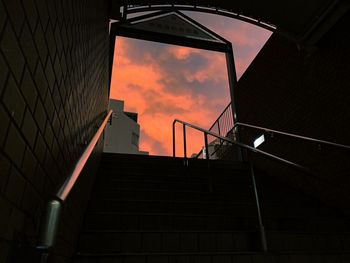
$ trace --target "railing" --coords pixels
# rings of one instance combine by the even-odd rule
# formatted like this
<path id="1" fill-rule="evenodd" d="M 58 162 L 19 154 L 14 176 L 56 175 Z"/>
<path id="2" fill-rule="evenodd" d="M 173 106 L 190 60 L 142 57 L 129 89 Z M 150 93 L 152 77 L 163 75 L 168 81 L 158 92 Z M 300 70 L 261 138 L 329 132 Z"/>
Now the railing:
<path id="1" fill-rule="evenodd" d="M 209 129 L 209 131 L 214 132 L 222 136 L 227 137 L 228 133 L 233 129 L 234 125 L 233 118 L 233 114 L 232 107 L 231 103 L 229 103 L 222 112 L 217 119 L 212 125 Z"/>
<path id="2" fill-rule="evenodd" d="M 46 262 L 48 258 L 50 252 L 54 246 L 57 232 L 60 220 L 60 216 L 62 208 L 68 196 L 72 190 L 76 183 L 86 163 L 94 149 L 107 123 L 110 119 L 112 114 L 112 110 L 110 110 L 97 131 L 87 146 L 79 159 L 76 164 L 74 168 L 56 194 L 53 199 L 48 202 L 47 211 L 46 211 L 44 223 L 41 230 L 39 242 L 36 248 L 41 251 L 42 255 L 41 262 Z"/>
<path id="3" fill-rule="evenodd" d="M 227 142 L 249 151 L 277 161 L 291 166 L 307 173 L 312 173 L 307 168 L 268 153 L 252 147 L 245 144 L 240 143 L 231 139 L 220 135 L 192 124 L 176 119 L 173 123 L 173 156 L 176 157 L 176 136 L 175 132 L 176 128 L 176 123 L 181 123 L 183 127 L 183 135 L 184 155 L 185 161 L 187 157 L 186 130 L 186 126 L 197 130 L 203 132 L 205 144 L 206 152 L 209 153 L 208 148 L 208 135 L 215 137 L 225 142 Z M 257 214 L 261 244 L 262 251 L 267 251 L 267 245 L 265 229 L 263 223 L 261 213 L 260 205 L 256 183 L 255 179 L 254 168 L 253 164 L 250 159 L 250 155 L 248 153 L 248 159 L 250 167 L 250 172 L 252 180 Z M 208 153 L 205 157 L 209 160 L 210 156 Z"/>
<path id="4" fill-rule="evenodd" d="M 273 134 L 277 134 L 297 139 L 301 140 L 315 143 L 319 145 L 325 145 L 343 149 L 350 150 L 350 146 L 333 142 L 313 138 L 294 134 L 277 130 L 275 130 L 259 126 L 238 122 L 233 126 L 233 129 L 236 129 L 238 127 L 244 127 L 263 131 L 273 136 Z"/>
<path id="5" fill-rule="evenodd" d="M 345 149 L 349 150 L 350 146 L 333 142 L 322 140 L 304 136 L 267 128 L 240 122 L 234 123 L 233 120 L 233 115 L 231 103 L 229 103 L 209 129 L 209 131 L 214 132 L 222 136 L 227 137 L 231 137 L 235 135 L 239 127 L 243 127 L 251 129 L 260 130 L 270 134 L 272 136 L 275 134 L 281 135 L 301 140 L 315 143 L 319 145 L 325 145 Z"/>
<path id="6" fill-rule="evenodd" d="M 255 200 L 256 205 L 260 236 L 262 250 L 266 252 L 267 248 L 266 234 L 262 219 L 259 199 L 256 182 L 255 180 L 254 167 L 250 157 L 250 153 L 255 153 L 262 156 L 284 164 L 297 169 L 303 172 L 312 177 L 316 177 L 316 174 L 308 168 L 301 165 L 282 158 L 237 141 L 235 139 L 226 137 L 221 135 L 189 123 L 176 119 L 175 119 L 173 123 L 173 156 L 176 157 L 176 135 L 175 133 L 176 123 L 182 124 L 183 128 L 183 136 L 184 156 L 185 160 L 187 159 L 186 130 L 186 126 L 197 130 L 203 132 L 204 136 L 205 145 L 206 153 L 206 159 L 210 160 L 210 155 L 208 149 L 208 135 L 212 136 L 224 142 L 229 143 L 247 151 L 247 156 L 250 168 L 250 172 L 252 181 Z M 350 150 L 350 146 L 327 141 L 293 134 L 252 125 L 247 124 L 243 123 L 237 123 L 232 129 L 239 126 L 246 127 L 254 129 L 262 130 L 266 132 L 279 134 L 290 137 L 298 139 L 326 145 L 347 150 Z M 225 112 L 228 107 L 223 111 Z M 218 119 L 220 119 L 221 115 Z"/>

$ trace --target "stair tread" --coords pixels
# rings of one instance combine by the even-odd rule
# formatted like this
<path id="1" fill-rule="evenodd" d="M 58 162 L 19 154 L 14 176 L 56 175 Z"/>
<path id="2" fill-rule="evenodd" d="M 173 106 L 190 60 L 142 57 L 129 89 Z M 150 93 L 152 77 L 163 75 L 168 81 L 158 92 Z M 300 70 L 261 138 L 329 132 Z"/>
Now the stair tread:
<path id="1" fill-rule="evenodd" d="M 346 254 L 350 254 L 350 250 L 332 251 L 317 250 L 303 251 L 291 251 L 287 250 L 283 251 L 273 251 L 268 253 L 264 253 L 260 251 L 255 251 L 234 251 L 206 252 L 202 252 L 198 251 L 194 252 L 142 252 L 136 253 L 138 252 L 128 253 L 123 252 L 121 253 L 94 253 L 78 252 L 77 255 L 80 256 L 130 256 L 134 255 L 138 256 L 157 255 L 259 255 L 263 256 L 274 255 L 297 254 L 307 254 L 311 255 L 316 254 L 339 254 L 337 253 Z"/>
<path id="2" fill-rule="evenodd" d="M 154 156 L 138 156 L 122 154 L 103 154 L 101 164 L 95 186 L 80 234 L 77 257 L 120 257 L 177 256 L 194 255 L 203 256 L 244 255 L 268 256 L 258 251 L 260 248 L 258 223 L 251 180 L 247 164 L 228 161 L 210 161 L 211 176 L 208 176 L 208 160 L 196 160 L 188 159 L 189 166 L 185 166 L 182 158 Z M 340 217 L 313 200 L 277 182 L 258 177 L 257 182 L 260 187 L 259 191 L 262 213 L 267 239 L 274 254 L 325 254 L 350 253 L 350 219 Z M 211 182 L 212 188 L 208 187 Z"/>

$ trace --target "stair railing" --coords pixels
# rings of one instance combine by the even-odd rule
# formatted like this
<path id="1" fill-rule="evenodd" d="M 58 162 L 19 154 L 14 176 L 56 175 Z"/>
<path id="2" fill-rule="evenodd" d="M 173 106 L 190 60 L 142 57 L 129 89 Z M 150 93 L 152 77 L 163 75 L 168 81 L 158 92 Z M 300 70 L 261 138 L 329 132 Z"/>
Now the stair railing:
<path id="1" fill-rule="evenodd" d="M 231 131 L 234 126 L 233 118 L 233 114 L 231 102 L 225 107 L 225 108 L 212 125 L 209 129 L 209 131 L 216 132 L 220 135 L 225 136 Z"/>
<path id="2" fill-rule="evenodd" d="M 210 159 L 210 155 L 208 147 L 208 135 L 212 136 L 218 139 L 222 142 L 226 142 L 239 147 L 239 148 L 247 150 L 247 154 L 253 186 L 253 188 L 256 206 L 262 250 L 266 252 L 267 250 L 267 246 L 266 235 L 262 219 L 259 199 L 255 177 L 253 164 L 250 157 L 251 153 L 254 153 L 269 159 L 276 161 L 294 168 L 303 172 L 313 177 L 317 177 L 313 171 L 301 165 L 269 153 L 227 137 L 221 135 L 220 128 L 218 130 L 219 134 L 211 131 L 214 126 L 217 123 L 219 127 L 220 120 L 228 110 L 231 104 L 229 104 L 223 112 L 210 128 L 211 130 L 207 130 L 190 123 L 185 122 L 181 120 L 175 119 L 173 123 L 173 156 L 176 157 L 176 143 L 175 126 L 177 122 L 183 125 L 183 136 L 184 158 L 187 159 L 186 131 L 186 127 L 189 127 L 199 131 L 203 132 L 204 136 L 205 148 L 206 154 L 205 158 L 209 160 Z M 323 140 L 313 138 L 275 130 L 253 125 L 238 122 L 230 129 L 233 131 L 237 129 L 237 127 L 245 127 L 258 130 L 261 130 L 272 135 L 274 134 L 278 134 L 297 139 L 316 143 L 319 145 L 326 145 L 346 150 L 350 150 L 350 146 Z"/>
<path id="3" fill-rule="evenodd" d="M 210 156 L 208 148 L 208 135 L 212 136 L 230 144 L 235 145 L 242 149 L 249 151 L 247 155 L 250 168 L 250 172 L 253 186 L 253 192 L 255 200 L 260 237 L 261 247 L 262 251 L 267 252 L 268 249 L 265 230 L 261 214 L 261 210 L 258 192 L 255 178 L 254 167 L 250 157 L 251 153 L 255 153 L 265 157 L 279 162 L 297 169 L 302 171 L 310 175 L 315 176 L 311 170 L 303 166 L 298 164 L 266 152 L 245 144 L 236 141 L 230 138 L 222 136 L 218 134 L 208 130 L 204 129 L 193 124 L 188 123 L 181 120 L 175 119 L 173 123 L 173 157 L 176 157 L 176 123 L 182 124 L 183 136 L 184 158 L 187 159 L 186 129 L 186 126 L 202 132 L 204 134 L 204 138 L 206 154 L 206 159 L 210 160 Z"/>
<path id="4" fill-rule="evenodd" d="M 100 137 L 101 136 L 108 121 L 111 121 L 112 109 L 107 114 L 102 123 L 78 160 L 75 165 L 73 169 L 57 192 L 52 199 L 48 202 L 43 224 L 41 225 L 39 241 L 37 247 L 41 254 L 41 263 L 47 262 L 50 253 L 54 247 L 58 228 L 60 220 L 60 216 L 62 208 L 68 196 L 74 187 L 80 175 L 96 145 Z"/>
<path id="5" fill-rule="evenodd" d="M 303 136 L 277 130 L 275 130 L 259 126 L 244 123 L 240 122 L 238 122 L 233 126 L 233 130 L 237 129 L 239 127 L 244 127 L 263 131 L 270 134 L 270 135 L 277 134 L 297 139 L 315 143 L 319 145 L 325 145 L 343 149 L 348 150 L 350 150 L 350 146 L 346 145 L 319 139 Z"/>

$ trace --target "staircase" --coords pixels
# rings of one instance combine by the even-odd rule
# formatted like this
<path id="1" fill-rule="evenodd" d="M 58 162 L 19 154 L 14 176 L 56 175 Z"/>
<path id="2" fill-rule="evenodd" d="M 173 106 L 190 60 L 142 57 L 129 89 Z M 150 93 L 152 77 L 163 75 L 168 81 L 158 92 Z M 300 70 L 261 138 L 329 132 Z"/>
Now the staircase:
<path id="1" fill-rule="evenodd" d="M 212 160 L 212 161 L 190 159 L 185 167 L 183 158 L 113 154 L 104 154 L 81 233 L 74 262 L 85 263 L 137 262 L 148 263 L 196 262 L 201 263 L 251 263 L 270 262 L 274 263 L 309 262 L 350 262 L 350 221 L 324 205 L 272 180 L 267 176 L 257 174 L 257 180 L 264 224 L 267 232 L 268 253 L 261 252 L 256 209 L 249 168 L 245 163 Z"/>

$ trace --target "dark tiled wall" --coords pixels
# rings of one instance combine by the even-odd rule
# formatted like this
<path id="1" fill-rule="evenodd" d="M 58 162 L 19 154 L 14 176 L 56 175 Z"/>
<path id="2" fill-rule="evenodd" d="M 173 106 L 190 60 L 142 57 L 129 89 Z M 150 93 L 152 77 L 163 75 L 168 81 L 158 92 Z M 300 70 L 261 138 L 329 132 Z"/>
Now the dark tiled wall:
<path id="1" fill-rule="evenodd" d="M 350 103 L 350 91 L 349 87 L 350 79 L 350 50 L 349 31 L 346 26 L 350 21 L 350 14 L 348 13 L 323 37 L 314 50 L 309 51 L 299 50 L 296 44 L 274 33 L 240 80 L 236 95 L 238 102 L 238 115 L 240 121 L 279 130 L 350 145 Z M 296 175 L 285 176 L 290 172 L 283 168 L 276 170 L 276 175 L 298 185 L 308 191 L 320 196 L 334 204 L 347 208 L 350 200 L 348 193 L 350 188 L 349 179 L 350 163 L 350 151 L 343 151 L 330 147 L 320 147 L 316 144 L 302 143 L 298 140 L 292 140 L 282 136 L 275 136 L 271 138 L 267 135 L 267 141 L 261 148 L 310 168 L 316 173 L 320 180 L 307 179 L 304 175 Z M 251 143 L 262 132 L 252 133 L 250 129 L 245 129 L 242 133 L 247 142 Z M 264 161 L 264 165 L 272 168 L 272 163 Z"/>
<path id="2" fill-rule="evenodd" d="M 108 102 L 108 30 L 107 1 L 85 0 L 0 0 L 0 211 L 0 263 L 9 260 L 18 243 L 26 243 L 30 246 L 36 243 L 42 210 L 49 196 L 53 194 L 68 172 L 83 149 L 82 144 L 90 139 L 104 116 Z M 63 223 L 62 234 L 67 227 L 68 223 Z"/>

